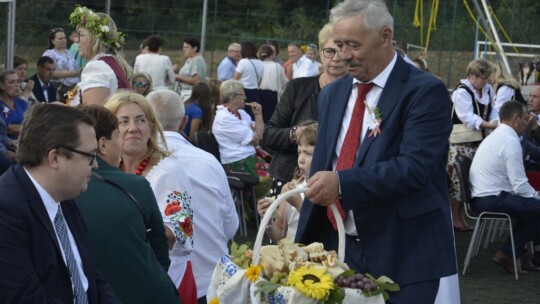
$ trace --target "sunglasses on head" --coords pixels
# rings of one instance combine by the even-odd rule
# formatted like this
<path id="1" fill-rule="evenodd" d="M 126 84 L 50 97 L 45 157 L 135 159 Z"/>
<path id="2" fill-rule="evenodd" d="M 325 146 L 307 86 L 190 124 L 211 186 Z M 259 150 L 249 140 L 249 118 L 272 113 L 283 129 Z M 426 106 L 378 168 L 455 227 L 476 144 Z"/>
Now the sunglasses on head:
<path id="1" fill-rule="evenodd" d="M 51 30 L 51 34 L 52 33 L 64 32 L 64 29 L 62 28 L 54 28 Z"/>
<path id="2" fill-rule="evenodd" d="M 148 83 L 144 82 L 135 82 L 133 83 L 134 87 L 143 88 L 144 88 L 148 86 Z"/>

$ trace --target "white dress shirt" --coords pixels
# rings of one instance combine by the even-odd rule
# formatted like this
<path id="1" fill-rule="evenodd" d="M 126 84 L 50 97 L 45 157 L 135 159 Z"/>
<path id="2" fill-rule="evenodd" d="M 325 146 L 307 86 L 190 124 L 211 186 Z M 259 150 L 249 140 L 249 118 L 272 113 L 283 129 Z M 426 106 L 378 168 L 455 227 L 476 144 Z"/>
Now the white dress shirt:
<path id="1" fill-rule="evenodd" d="M 220 155 L 222 164 L 226 164 L 241 160 L 255 154 L 256 152 L 255 148 L 251 143 L 255 134 L 255 132 L 252 127 L 252 121 L 249 115 L 244 110 L 240 109 L 238 111 L 242 119 L 239 119 L 226 108 L 222 105 L 218 105 L 215 118 L 213 124 L 212 131 L 219 145 Z"/>
<path id="2" fill-rule="evenodd" d="M 192 261 L 193 271 L 197 287 L 197 298 L 205 296 L 211 280 L 213 270 L 218 260 L 228 253 L 227 243 L 234 237 L 238 228 L 239 220 L 224 169 L 214 156 L 200 149 L 195 147 L 177 132 L 164 131 L 164 133 L 168 148 L 174 154 L 190 181 L 192 188 L 193 211 L 196 217 L 193 223 L 195 231 L 194 238 L 195 246 L 190 256 Z"/>
<path id="3" fill-rule="evenodd" d="M 358 93 L 358 80 L 353 78 L 353 84 L 351 92 L 343 119 L 341 128 L 336 145 L 335 153 L 333 158 L 332 165 L 334 172 L 336 167 L 338 158 L 351 120 L 354 107 Z M 376 108 L 381 95 L 390 74 L 397 60 L 397 53 L 395 53 L 393 58 L 385 69 L 371 81 L 374 85 L 370 91 L 366 94 L 366 102 L 372 112 Z M 347 218 L 345 222 L 345 232 L 350 235 L 358 235 L 354 221 L 353 211 L 351 210 L 347 213 Z M 373 119 L 366 106 L 362 128 L 361 141 L 359 147 L 368 133 L 368 127 L 373 123 Z"/>
<path id="4" fill-rule="evenodd" d="M 537 193 L 528 182 L 525 172 L 523 161 L 522 147 L 518 136 L 515 130 L 506 124 L 502 123 L 487 137 L 483 140 L 478 149 L 473 160 L 470 171 L 471 196 L 476 197 L 483 197 L 487 196 L 498 195 L 503 191 L 524 197 L 538 197 Z"/>
<path id="5" fill-rule="evenodd" d="M 27 174 L 38 192 L 43 202 L 52 225 L 52 227 L 55 232 L 57 238 L 58 244 L 61 244 L 60 240 L 54 224 L 54 219 L 56 216 L 60 203 L 55 201 L 52 197 L 32 176 L 25 168 L 26 175 Z M 79 251 L 69 226 L 66 221 L 66 226 L 71 246 L 82 284 L 85 291 L 88 291 L 89 283 L 87 277 L 86 277 L 83 269 L 82 262 Z M 62 256 L 67 267 L 66 259 L 64 250 L 61 245 L 59 247 L 62 253 Z M 74 291 L 74 286 L 72 281 L 72 287 Z M 39 248 L 35 248 L 35 250 L 39 250 Z"/>
<path id="6" fill-rule="evenodd" d="M 311 60 L 304 55 L 303 55 L 295 62 L 294 62 L 292 67 L 293 69 L 293 79 L 303 77 L 309 77 L 319 75 L 319 70 L 317 64 L 316 64 Z"/>

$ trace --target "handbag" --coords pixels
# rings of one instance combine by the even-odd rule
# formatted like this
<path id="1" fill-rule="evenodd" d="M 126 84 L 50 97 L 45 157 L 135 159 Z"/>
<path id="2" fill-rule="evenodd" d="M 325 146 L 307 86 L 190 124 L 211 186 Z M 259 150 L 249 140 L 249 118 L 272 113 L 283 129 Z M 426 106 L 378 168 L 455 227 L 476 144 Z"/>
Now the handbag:
<path id="1" fill-rule="evenodd" d="M 471 129 L 463 124 L 454 124 L 453 127 L 452 132 L 449 139 L 451 144 L 469 143 L 482 141 L 484 137 L 481 130 Z M 455 112 L 455 103 L 452 108 L 452 112 L 451 116 L 452 120 Z M 475 103 L 477 107 L 479 106 Z M 478 108 L 478 113 L 480 112 Z"/>

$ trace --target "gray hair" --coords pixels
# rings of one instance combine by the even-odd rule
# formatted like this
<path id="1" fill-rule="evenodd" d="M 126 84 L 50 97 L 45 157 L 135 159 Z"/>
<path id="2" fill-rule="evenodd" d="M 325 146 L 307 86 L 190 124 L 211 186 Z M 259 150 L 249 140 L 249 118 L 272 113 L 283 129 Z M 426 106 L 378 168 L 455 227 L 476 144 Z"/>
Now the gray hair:
<path id="1" fill-rule="evenodd" d="M 225 104 L 229 102 L 231 98 L 232 98 L 241 91 L 243 92 L 244 88 L 244 87 L 243 83 L 237 80 L 231 79 L 223 82 L 220 87 L 220 99 L 222 104 Z"/>
<path id="2" fill-rule="evenodd" d="M 380 0 L 345 0 L 330 10 L 330 23 L 334 23 L 339 20 L 345 18 L 358 16 L 359 15 L 363 17 L 364 24 L 367 29 L 372 32 L 378 31 L 385 27 L 390 28 L 393 32 L 393 18 L 390 14 L 384 1 Z"/>
<path id="3" fill-rule="evenodd" d="M 147 100 L 151 103 L 162 126 L 165 131 L 172 131 L 176 132 L 178 131 L 185 113 L 184 103 L 182 101 L 180 96 L 174 91 L 166 89 L 161 89 L 150 92 L 147 96 Z"/>
<path id="4" fill-rule="evenodd" d="M 238 43 L 231 43 L 228 47 L 228 51 L 235 50 L 236 50 L 240 51 L 241 49 L 241 45 Z"/>

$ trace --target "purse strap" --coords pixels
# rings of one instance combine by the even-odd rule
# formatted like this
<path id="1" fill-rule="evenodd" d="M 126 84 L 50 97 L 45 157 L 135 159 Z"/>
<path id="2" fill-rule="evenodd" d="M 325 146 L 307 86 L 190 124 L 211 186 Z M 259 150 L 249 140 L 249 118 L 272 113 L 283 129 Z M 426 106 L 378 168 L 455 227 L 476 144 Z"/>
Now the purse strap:
<path id="1" fill-rule="evenodd" d="M 254 64 L 251 60 L 252 59 L 248 59 L 248 60 L 252 65 L 254 69 L 257 79 L 257 85 L 259 88 L 260 83 L 258 75 L 257 70 Z"/>
<path id="2" fill-rule="evenodd" d="M 138 201 L 131 193 L 121 186 L 109 179 L 101 175 L 96 172 L 92 172 L 92 175 L 102 181 L 120 190 L 130 198 L 130 199 L 137 208 L 142 216 L 145 228 L 147 234 L 153 230 L 149 227 L 146 214 L 144 210 Z"/>

